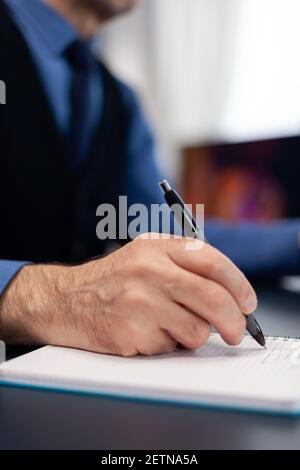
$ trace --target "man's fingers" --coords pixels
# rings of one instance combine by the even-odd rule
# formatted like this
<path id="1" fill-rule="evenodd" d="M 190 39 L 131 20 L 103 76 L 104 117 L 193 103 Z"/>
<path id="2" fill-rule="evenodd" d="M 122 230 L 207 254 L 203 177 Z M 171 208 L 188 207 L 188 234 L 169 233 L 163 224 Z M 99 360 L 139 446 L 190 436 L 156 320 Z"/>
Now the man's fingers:
<path id="1" fill-rule="evenodd" d="M 195 349 L 204 345 L 208 339 L 211 333 L 211 327 L 209 323 L 192 312 L 189 311 L 179 304 L 169 302 L 161 303 L 161 313 L 158 319 L 160 327 L 168 332 L 170 336 L 179 343 L 188 349 Z"/>
<path id="2" fill-rule="evenodd" d="M 184 239 L 180 240 L 170 239 L 167 244 L 167 251 L 169 256 L 175 264 L 188 271 L 211 280 L 221 285 L 232 295 L 242 312 L 246 314 L 252 313 L 257 307 L 257 298 L 254 290 L 249 282 L 241 271 L 225 256 L 217 250 L 208 244 L 204 244 L 201 250 L 186 250 L 186 242 Z"/>
<path id="3" fill-rule="evenodd" d="M 179 272 L 176 274 L 177 282 L 168 286 L 169 294 L 175 302 L 184 305 L 188 310 L 193 312 L 203 320 L 214 325 L 225 341 L 231 345 L 235 345 L 241 342 L 246 326 L 246 322 L 236 302 L 229 292 L 222 286 L 213 281 L 201 277 L 178 268 Z"/>
<path id="4" fill-rule="evenodd" d="M 146 331 L 140 334 L 137 340 L 137 352 L 142 355 L 149 356 L 160 354 L 169 353 L 175 351 L 177 346 L 177 341 L 166 331 L 157 329 L 159 330 L 153 332 L 150 336 Z"/>

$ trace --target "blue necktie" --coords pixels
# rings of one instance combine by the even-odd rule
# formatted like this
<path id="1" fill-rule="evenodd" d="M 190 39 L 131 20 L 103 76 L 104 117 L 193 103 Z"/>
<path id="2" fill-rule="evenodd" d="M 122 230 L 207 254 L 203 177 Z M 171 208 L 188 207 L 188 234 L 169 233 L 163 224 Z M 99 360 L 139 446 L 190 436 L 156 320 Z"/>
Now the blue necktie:
<path id="1" fill-rule="evenodd" d="M 92 55 L 88 46 L 80 40 L 76 40 L 65 52 L 66 57 L 72 69 L 72 79 L 70 92 L 71 108 L 71 115 L 68 141 L 74 165 L 76 169 L 80 168 L 86 156 L 89 149 L 90 139 L 90 114 L 91 110 L 90 89 L 90 85 L 93 68 L 96 62 Z"/>

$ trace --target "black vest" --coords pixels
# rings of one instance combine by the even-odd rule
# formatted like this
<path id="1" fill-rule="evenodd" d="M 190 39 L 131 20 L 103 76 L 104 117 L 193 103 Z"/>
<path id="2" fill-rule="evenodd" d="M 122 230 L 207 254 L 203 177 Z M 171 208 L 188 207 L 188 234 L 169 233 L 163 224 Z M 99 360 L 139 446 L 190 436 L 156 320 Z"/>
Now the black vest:
<path id="1" fill-rule="evenodd" d="M 102 203 L 109 203 L 117 207 L 119 194 L 124 194 L 123 179 L 127 141 L 127 123 L 126 108 L 116 82 L 104 66 L 100 64 L 103 81 L 104 97 L 103 112 L 98 129 L 93 139 L 92 149 L 79 173 L 75 172 L 72 158 L 56 124 L 50 105 L 29 50 L 21 35 L 6 11 L 2 1 L 0 0 L 0 79 L 6 82 L 7 103 L 0 106 L 0 259 L 30 260 L 36 262 L 79 262 L 103 253 L 107 248 L 107 243 L 99 240 L 96 235 L 97 218 L 96 213 L 97 206 Z"/>

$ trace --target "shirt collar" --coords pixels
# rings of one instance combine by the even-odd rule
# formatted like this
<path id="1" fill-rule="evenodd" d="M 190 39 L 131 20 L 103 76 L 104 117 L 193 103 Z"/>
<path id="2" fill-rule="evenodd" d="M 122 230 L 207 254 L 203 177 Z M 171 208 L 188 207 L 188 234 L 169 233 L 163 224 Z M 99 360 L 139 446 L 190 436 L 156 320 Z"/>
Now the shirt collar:
<path id="1" fill-rule="evenodd" d="M 6 2 L 10 8 L 22 16 L 22 20 L 28 22 L 31 28 L 35 28 L 35 33 L 39 36 L 39 40 L 45 45 L 52 54 L 59 55 L 63 53 L 75 40 L 80 38 L 71 24 L 41 0 L 6 0 Z"/>

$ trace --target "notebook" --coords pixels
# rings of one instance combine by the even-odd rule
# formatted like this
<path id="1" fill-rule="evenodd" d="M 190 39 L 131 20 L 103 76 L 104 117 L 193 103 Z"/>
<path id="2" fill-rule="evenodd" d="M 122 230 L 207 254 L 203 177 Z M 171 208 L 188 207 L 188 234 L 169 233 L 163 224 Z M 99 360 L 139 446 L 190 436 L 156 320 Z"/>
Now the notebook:
<path id="1" fill-rule="evenodd" d="M 267 350 L 262 349 L 250 336 L 246 336 L 239 347 L 231 347 L 225 344 L 218 334 L 213 333 L 205 346 L 195 351 L 181 350 L 161 356 L 124 358 L 59 347 L 47 346 L 18 358 L 8 361 L 0 366 L 0 380 L 2 384 L 10 384 L 50 389 L 141 399 L 146 399 L 214 407 L 234 408 L 287 414 L 300 415 L 300 340 L 287 338 L 267 337 Z"/>

